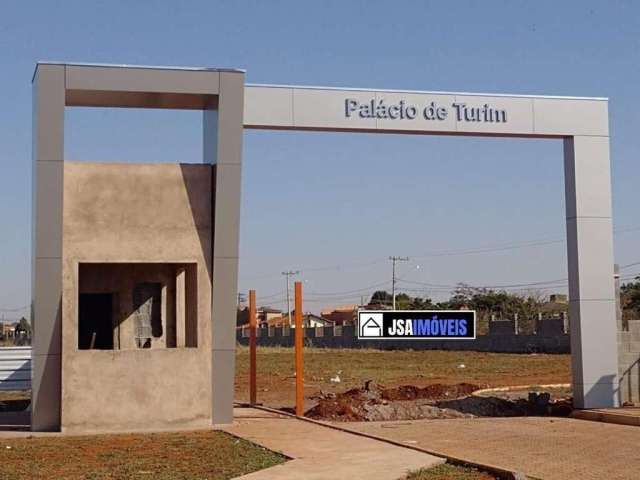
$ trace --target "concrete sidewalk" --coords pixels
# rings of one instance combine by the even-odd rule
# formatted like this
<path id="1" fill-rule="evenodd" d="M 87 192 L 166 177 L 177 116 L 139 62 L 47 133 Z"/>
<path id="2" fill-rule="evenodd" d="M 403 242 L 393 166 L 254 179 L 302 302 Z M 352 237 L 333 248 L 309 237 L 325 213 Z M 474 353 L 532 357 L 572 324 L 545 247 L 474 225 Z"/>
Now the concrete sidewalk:
<path id="1" fill-rule="evenodd" d="M 396 446 L 380 441 L 332 429 L 287 416 L 250 408 L 239 408 L 234 411 L 235 420 L 233 425 L 221 427 L 223 430 L 293 458 L 284 464 L 243 476 L 237 480 L 290 480 L 294 479 L 317 480 L 340 479 L 359 480 L 398 480 L 404 477 L 408 471 L 431 467 L 444 463 L 444 459 L 413 450 Z"/>
<path id="2" fill-rule="evenodd" d="M 640 478 L 640 428 L 636 427 L 562 418 L 521 417 L 517 418 L 487 418 L 356 423 L 339 423 L 340 427 L 412 445 L 436 454 L 465 460 L 472 463 L 492 466 L 504 470 L 522 472 L 529 476 L 549 480 L 585 479 L 630 480 Z"/>

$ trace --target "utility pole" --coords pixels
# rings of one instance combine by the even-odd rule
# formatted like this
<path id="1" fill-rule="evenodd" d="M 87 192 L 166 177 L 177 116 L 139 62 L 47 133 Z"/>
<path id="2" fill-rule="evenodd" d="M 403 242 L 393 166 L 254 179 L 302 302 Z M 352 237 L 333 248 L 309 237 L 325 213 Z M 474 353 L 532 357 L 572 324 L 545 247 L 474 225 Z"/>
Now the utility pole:
<path id="1" fill-rule="evenodd" d="M 237 303 L 238 305 L 238 309 L 240 309 L 242 305 L 246 300 L 246 298 L 245 294 L 239 292 L 238 295 Z"/>
<path id="2" fill-rule="evenodd" d="M 280 273 L 285 276 L 286 276 L 286 285 L 287 299 L 287 303 L 288 321 L 290 327 L 291 325 L 291 320 L 290 297 L 290 277 L 293 275 L 297 275 L 301 272 L 299 271 L 285 271 Z"/>
<path id="3" fill-rule="evenodd" d="M 392 262 L 392 307 L 394 311 L 396 308 L 396 292 L 395 288 L 396 280 L 395 270 L 396 266 L 396 262 L 403 261 L 409 261 L 409 257 L 391 256 L 389 258 Z"/>

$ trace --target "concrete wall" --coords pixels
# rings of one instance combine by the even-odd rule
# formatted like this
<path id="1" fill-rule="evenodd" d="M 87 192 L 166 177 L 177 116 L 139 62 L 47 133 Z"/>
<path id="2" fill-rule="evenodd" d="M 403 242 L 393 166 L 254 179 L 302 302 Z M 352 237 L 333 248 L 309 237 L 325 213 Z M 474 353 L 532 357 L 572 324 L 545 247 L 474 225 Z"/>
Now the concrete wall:
<path id="1" fill-rule="evenodd" d="M 211 374 L 211 189 L 212 167 L 208 165 L 64 163 L 62 349 L 62 399 L 61 422 L 62 430 L 142 429 L 175 425 L 196 426 L 211 424 Z M 197 264 L 197 300 L 198 348 L 138 348 L 127 342 L 122 350 L 77 350 L 78 324 L 79 263 L 124 263 Z M 94 291 L 113 286 L 118 276 L 110 280 L 95 274 L 82 282 L 84 291 Z M 163 280 L 169 283 L 169 273 L 158 269 L 141 270 L 129 280 Z M 125 342 L 130 331 L 121 332 Z"/>
<path id="2" fill-rule="evenodd" d="M 629 320 L 626 324 L 624 329 L 618 332 L 619 379 L 619 395 L 621 404 L 626 402 L 636 404 L 640 404 L 640 320 Z"/>
<path id="3" fill-rule="evenodd" d="M 570 353 L 569 335 L 563 334 L 549 336 L 543 335 L 519 335 L 502 333 L 479 336 L 474 340 L 357 340 L 355 326 L 344 326 L 342 327 L 322 327 L 322 336 L 317 328 L 304 329 L 305 337 L 305 345 L 322 348 L 369 348 L 380 349 L 449 350 L 498 352 L 503 353 Z M 270 327 L 268 328 L 259 328 L 257 332 L 257 342 L 259 346 L 276 346 L 293 347 L 294 330 L 286 327 Z M 237 341 L 243 345 L 248 345 L 248 329 L 237 329 Z"/>

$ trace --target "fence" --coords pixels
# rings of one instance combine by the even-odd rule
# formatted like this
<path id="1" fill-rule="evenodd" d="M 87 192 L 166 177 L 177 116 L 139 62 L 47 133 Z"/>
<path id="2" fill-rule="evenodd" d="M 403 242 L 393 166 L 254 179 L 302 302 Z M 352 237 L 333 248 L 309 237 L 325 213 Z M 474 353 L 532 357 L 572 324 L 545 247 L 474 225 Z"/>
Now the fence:
<path id="1" fill-rule="evenodd" d="M 0 347 L 0 390 L 26 390 L 31 388 L 31 369 L 32 347 Z"/>
<path id="2" fill-rule="evenodd" d="M 510 353 L 570 353 L 569 335 L 564 332 L 562 319 L 544 319 L 538 322 L 536 333 L 528 335 L 516 334 L 513 321 L 496 321 L 487 335 L 480 335 L 474 340 L 358 340 L 354 325 L 330 327 L 304 328 L 305 345 L 322 348 L 369 348 L 385 350 L 395 349 L 430 350 L 459 350 Z M 289 327 L 271 327 L 257 328 L 257 345 L 262 346 L 272 346 L 293 347 L 293 333 Z M 243 345 L 248 345 L 249 328 L 245 327 L 237 329 L 237 342 Z"/>

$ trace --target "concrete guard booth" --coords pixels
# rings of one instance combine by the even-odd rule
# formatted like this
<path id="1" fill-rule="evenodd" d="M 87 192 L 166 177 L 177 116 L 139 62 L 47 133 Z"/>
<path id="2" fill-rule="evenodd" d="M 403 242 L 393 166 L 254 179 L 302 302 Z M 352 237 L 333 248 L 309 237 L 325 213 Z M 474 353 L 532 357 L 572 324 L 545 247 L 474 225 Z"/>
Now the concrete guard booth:
<path id="1" fill-rule="evenodd" d="M 204 426 L 232 422 L 242 146 L 243 129 L 257 129 L 542 138 L 563 139 L 573 391 L 576 408 L 617 406 L 617 351 L 607 99 L 255 85 L 246 85 L 242 69 L 154 67 L 40 62 L 33 76 L 33 325 L 32 430 L 106 430 Z M 190 109 L 203 111 L 203 164 L 167 164 L 64 162 L 64 112 L 66 106 Z"/>

